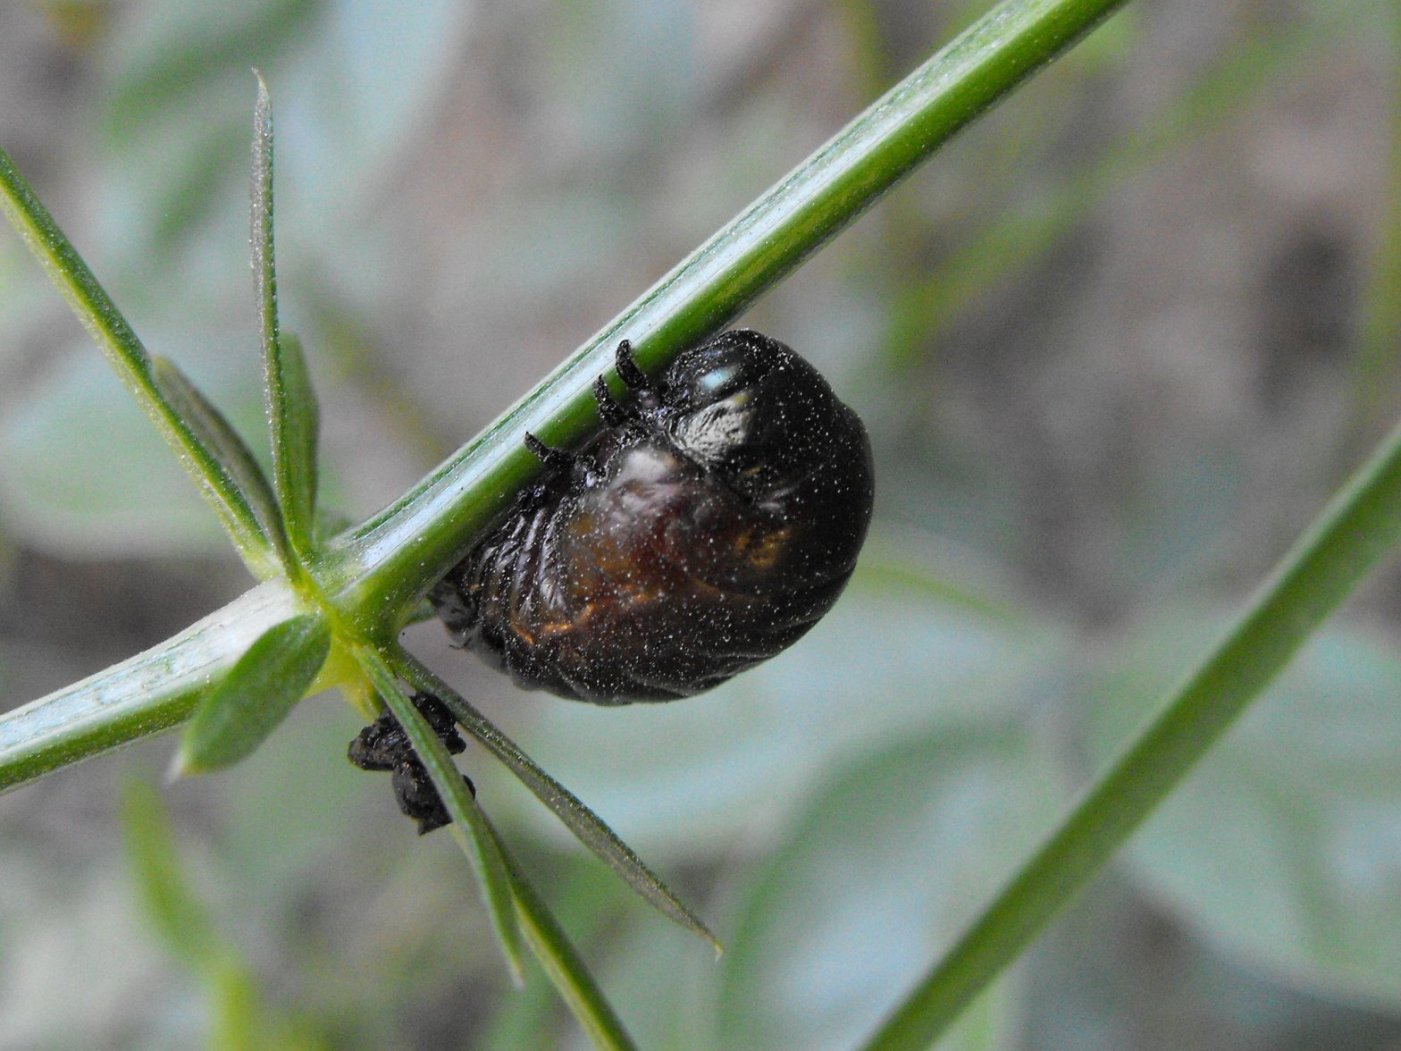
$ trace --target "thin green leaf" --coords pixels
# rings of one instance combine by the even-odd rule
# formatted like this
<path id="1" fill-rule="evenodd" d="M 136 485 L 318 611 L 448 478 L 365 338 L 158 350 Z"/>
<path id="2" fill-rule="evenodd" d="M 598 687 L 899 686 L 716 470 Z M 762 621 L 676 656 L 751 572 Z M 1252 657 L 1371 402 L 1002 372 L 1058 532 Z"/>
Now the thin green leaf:
<path id="1" fill-rule="evenodd" d="M 682 927 L 705 940 L 719 953 L 723 948 L 706 926 L 589 807 L 536 763 L 474 707 L 412 655 L 401 650 L 396 671 L 416 688 L 442 699 L 462 727 L 494 755 L 573 832 L 577 838 L 607 864 L 648 903 Z"/>
<path id="2" fill-rule="evenodd" d="M 271 1051 L 298 1051 L 326 1046 L 302 1020 L 285 1017 L 265 1005 L 250 967 L 236 948 L 218 930 L 207 906 L 194 895 L 185 877 L 168 818 L 156 791 L 145 782 L 133 780 L 124 789 L 122 810 L 128 851 L 138 890 L 151 923 L 168 950 L 202 978 L 209 1004 L 209 1031 L 206 1047 L 234 1051 L 255 1048 Z"/>
<path id="3" fill-rule="evenodd" d="M 201 773 L 230 765 L 248 756 L 284 718 L 310 687 L 328 656 L 331 633 L 322 617 L 306 613 L 273 626 L 254 642 L 213 692 L 201 701 L 182 739 L 175 770 L 180 774 Z"/>
<path id="4" fill-rule="evenodd" d="M 168 818 L 154 788 L 144 781 L 132 780 L 124 788 L 122 795 L 122 816 L 126 844 L 138 892 L 150 922 L 168 950 L 197 972 L 208 974 L 222 966 L 227 958 L 226 948 L 205 906 L 190 891 L 181 868 Z"/>
<path id="5" fill-rule="evenodd" d="M 408 736 L 415 753 L 428 772 L 453 822 L 451 827 L 454 836 L 472 864 L 495 932 L 513 978 L 518 985 L 523 983 L 521 933 L 515 915 L 509 870 L 484 815 L 467 789 L 446 748 L 413 703 L 383 655 L 371 646 L 358 646 L 355 655 L 362 669 Z"/>
<path id="6" fill-rule="evenodd" d="M 493 827 L 487 822 L 485 828 L 506 860 L 518 921 L 534 956 L 594 1046 L 602 1051 L 630 1051 L 635 1045 L 579 955 L 544 903 L 505 851 Z"/>
<path id="7" fill-rule="evenodd" d="M 294 549 L 305 556 L 312 548 L 317 477 L 316 465 L 319 410 L 298 340 L 281 334 L 278 313 L 274 239 L 273 144 L 273 119 L 269 92 L 261 74 L 257 74 L 258 91 L 255 111 L 251 189 L 251 234 L 252 264 L 256 282 L 275 485 L 286 532 Z"/>
<path id="8" fill-rule="evenodd" d="M 244 495 L 261 528 L 262 535 L 273 543 L 283 558 L 284 564 L 290 565 L 281 518 L 273 491 L 251 451 L 231 424 L 170 359 L 157 355 L 152 359 L 152 377 L 160 392 L 207 448 L 217 457 L 232 481 Z"/>
<path id="9" fill-rule="evenodd" d="M 1401 429 L 1399 425 L 1329 504 L 1274 570 L 1232 628 L 1164 701 L 1159 712 L 1124 749 L 1049 838 L 946 955 L 924 977 L 870 1041 L 868 1051 L 902 1051 L 930 1046 L 966 1006 L 1091 878 L 1210 749 L 1372 567 L 1401 541 Z"/>
<path id="10" fill-rule="evenodd" d="M 207 976 L 206 986 L 211 1015 L 207 1045 L 208 1051 L 249 1051 L 254 1048 L 273 1050 L 275 1046 L 263 1030 L 263 1010 L 259 993 L 252 975 L 241 961 L 232 958 L 225 967 Z"/>
<path id="11" fill-rule="evenodd" d="M 279 427 L 280 437 L 273 447 L 277 484 L 286 527 L 298 539 L 299 551 L 310 551 L 316 530 L 316 500 L 318 484 L 318 467 L 319 407 L 300 341 L 295 335 L 285 333 L 280 336 L 282 393 L 275 403 L 280 407 Z"/>
<path id="12" fill-rule="evenodd" d="M 236 483 L 236 471 L 225 465 L 163 394 L 154 376 L 150 358 L 138 337 L 2 149 L 0 153 L 0 206 L 71 306 L 72 310 L 100 347 L 115 371 L 145 410 L 167 443 L 173 448 L 211 506 L 248 567 L 259 579 L 267 579 L 280 573 L 272 539 L 263 530 L 247 496 Z"/>

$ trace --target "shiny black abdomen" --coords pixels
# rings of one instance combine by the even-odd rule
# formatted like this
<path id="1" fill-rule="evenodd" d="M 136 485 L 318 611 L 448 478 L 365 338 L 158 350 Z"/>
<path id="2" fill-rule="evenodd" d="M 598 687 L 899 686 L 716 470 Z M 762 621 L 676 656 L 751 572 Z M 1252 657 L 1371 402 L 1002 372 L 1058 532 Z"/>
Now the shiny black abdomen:
<path id="1" fill-rule="evenodd" d="M 634 386 L 634 403 L 625 408 L 601 396 L 607 429 L 517 502 L 512 511 L 429 595 L 456 641 L 511 673 L 520 685 L 603 704 L 669 699 L 701 692 L 784 649 L 809 629 L 832 605 L 852 573 L 866 530 L 874 494 L 869 440 L 857 416 L 836 398 L 820 374 L 785 345 L 755 332 L 731 331 L 680 355 L 657 381 L 644 381 L 620 347 L 620 374 Z"/>

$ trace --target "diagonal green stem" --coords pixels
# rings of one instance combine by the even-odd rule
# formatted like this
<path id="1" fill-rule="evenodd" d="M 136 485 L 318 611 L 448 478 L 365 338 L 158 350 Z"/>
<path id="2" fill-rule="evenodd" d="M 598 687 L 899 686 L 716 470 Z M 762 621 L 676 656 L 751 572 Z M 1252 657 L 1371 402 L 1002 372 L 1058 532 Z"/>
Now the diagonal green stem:
<path id="1" fill-rule="evenodd" d="M 539 469 L 520 444 L 527 427 L 556 444 L 577 441 L 597 422 L 589 382 L 610 366 L 612 344 L 623 330 L 635 340 L 643 367 L 655 369 L 675 352 L 723 324 L 868 206 L 937 147 L 1118 7 L 1124 0 L 1012 0 L 995 9 L 880 100 L 611 323 L 525 399 L 401 500 L 343 539 L 317 570 L 352 634 L 387 641 L 430 582 L 440 576 Z M 127 677 L 119 669 L 0 717 L 0 787 L 162 729 L 188 716 L 195 693 L 151 676 Z M 154 403 L 145 352 L 126 323 L 12 166 L 0 152 L 0 201 L 70 300 L 71 305 L 148 407 Z M 240 506 L 241 490 L 230 481 L 226 500 L 244 526 L 248 546 L 264 545 L 256 513 Z M 165 653 L 183 647 L 183 637 L 140 657 L 140 667 L 154 673 Z M 230 635 L 249 643 L 273 622 L 244 625 L 226 621 Z M 63 739 L 49 742 L 50 719 L 62 707 Z M 229 668 L 242 651 L 220 650 L 219 668 Z M 264 551 L 260 570 L 277 573 L 273 552 Z M 223 473 L 201 467 L 204 477 L 223 480 Z"/>
<path id="2" fill-rule="evenodd" d="M 0 793 L 54 770 L 149 735 L 159 733 L 188 719 L 198 700 L 227 675 L 250 646 L 270 628 L 302 612 L 299 597 L 282 582 L 270 580 L 159 645 L 85 679 L 0 716 Z"/>
<path id="3" fill-rule="evenodd" d="M 1030 942 L 1056 912 L 1078 892 L 1214 744 L 1305 641 L 1375 565 L 1401 542 L 1401 430 L 1399 426 L 1326 508 L 1266 580 L 1234 627 L 1168 697 L 1162 709 L 1123 751 L 1060 826 L 943 959 L 921 981 L 868 1045 L 868 1051 L 903 1051 L 929 1047 L 967 1004 Z"/>
<path id="4" fill-rule="evenodd" d="M 325 579 L 345 614 L 373 635 L 394 631 L 415 598 L 443 573 L 540 468 L 521 444 L 527 429 L 551 444 L 572 445 L 598 424 L 589 388 L 594 377 L 610 369 L 612 349 L 622 335 L 632 340 L 640 365 L 654 371 L 681 350 L 724 325 L 879 198 L 945 141 L 1051 60 L 1120 5 L 1124 0 L 1010 0 L 995 8 L 890 91 L 719 232 L 580 348 L 540 385 L 406 497 L 351 534 L 327 564 Z"/>

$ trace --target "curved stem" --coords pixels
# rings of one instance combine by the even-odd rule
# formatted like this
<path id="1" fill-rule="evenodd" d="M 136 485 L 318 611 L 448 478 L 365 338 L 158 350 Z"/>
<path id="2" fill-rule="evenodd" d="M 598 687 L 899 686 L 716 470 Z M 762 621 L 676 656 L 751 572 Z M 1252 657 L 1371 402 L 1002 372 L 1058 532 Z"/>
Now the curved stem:
<path id="1" fill-rule="evenodd" d="M 453 564 L 540 468 L 522 444 L 527 429 L 555 446 L 577 443 L 598 423 L 589 388 L 593 379 L 611 368 L 611 351 L 622 335 L 632 340 L 639 363 L 649 372 L 729 321 L 861 213 L 933 151 L 1121 5 L 1124 0 L 1011 0 L 994 9 L 882 97 L 581 347 L 535 389 L 404 498 L 349 535 L 323 563 L 323 578 L 344 613 L 372 635 L 392 632 L 416 597 Z"/>

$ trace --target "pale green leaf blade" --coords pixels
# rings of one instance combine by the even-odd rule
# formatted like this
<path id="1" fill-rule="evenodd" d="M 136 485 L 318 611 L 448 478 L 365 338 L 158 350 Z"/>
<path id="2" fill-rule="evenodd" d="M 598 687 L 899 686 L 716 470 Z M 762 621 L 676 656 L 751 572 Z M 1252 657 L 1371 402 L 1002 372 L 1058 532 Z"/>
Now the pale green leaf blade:
<path id="1" fill-rule="evenodd" d="M 834 768 L 781 831 L 735 911 L 734 933 L 716 1004 L 718 1047 L 852 1048 L 879 1019 L 909 980 L 924 967 L 931 947 L 952 942 L 978 910 L 980 895 L 949 890 L 997 885 L 1035 844 L 1062 804 L 1056 756 L 1024 718 L 1005 712 L 977 726 L 947 718 Z M 1017 979 L 1005 976 L 939 1045 L 948 1051 L 1015 1046 L 1014 1040 L 982 1041 L 987 1032 L 1014 1034 L 1022 995 Z"/>
<path id="2" fill-rule="evenodd" d="M 472 864 L 494 930 L 514 980 L 519 984 L 523 981 L 522 936 L 516 917 L 510 873 L 495 837 L 442 742 L 407 695 L 383 655 L 368 645 L 356 648 L 356 657 L 371 683 L 404 729 L 417 756 L 429 774 L 452 821 L 452 833 Z"/>
<path id="3" fill-rule="evenodd" d="M 278 312 L 274 233 L 273 147 L 273 121 L 270 97 L 264 79 L 259 74 L 254 126 L 251 189 L 251 235 L 252 263 L 256 284 L 275 487 L 286 532 L 295 551 L 305 554 L 311 549 L 315 514 L 317 437 L 319 412 L 299 341 L 281 333 Z"/>
<path id="4" fill-rule="evenodd" d="M 274 402 L 278 407 L 278 415 L 273 418 L 279 433 L 274 444 L 275 478 L 286 530 L 294 537 L 299 551 L 309 551 L 316 528 L 317 466 L 319 423 L 319 407 L 299 338 L 291 334 L 282 334 L 279 341 L 281 352 L 280 391 Z"/>
<path id="5" fill-rule="evenodd" d="M 175 766 L 179 774 L 199 773 L 228 766 L 248 756 L 282 720 L 313 683 L 329 652 L 330 632 L 323 618 L 305 613 L 273 626 L 253 643 L 218 686 L 201 701 L 183 737 Z"/>
<path id="6" fill-rule="evenodd" d="M 693 911 L 687 907 L 613 830 L 565 786 L 552 777 L 474 707 L 412 656 L 404 653 L 399 672 L 416 687 L 443 700 L 462 727 L 494 755 L 591 850 L 647 902 L 674 922 L 709 943 L 719 953 L 722 945 Z"/>
<path id="7" fill-rule="evenodd" d="M 286 557 L 286 539 L 273 492 L 261 468 L 243 439 L 223 415 L 172 361 L 158 355 L 152 360 L 152 377 L 160 392 L 220 464 L 232 485 L 241 492 L 260 527 L 260 539 L 272 543 Z"/>

